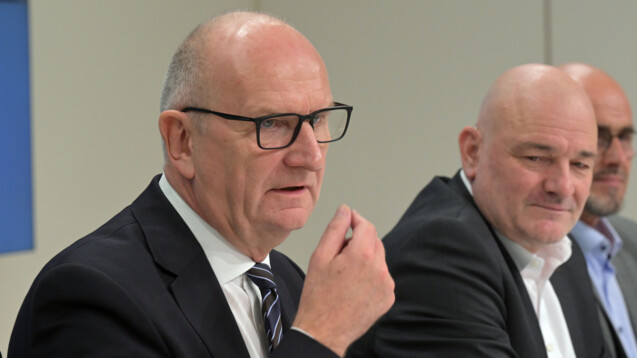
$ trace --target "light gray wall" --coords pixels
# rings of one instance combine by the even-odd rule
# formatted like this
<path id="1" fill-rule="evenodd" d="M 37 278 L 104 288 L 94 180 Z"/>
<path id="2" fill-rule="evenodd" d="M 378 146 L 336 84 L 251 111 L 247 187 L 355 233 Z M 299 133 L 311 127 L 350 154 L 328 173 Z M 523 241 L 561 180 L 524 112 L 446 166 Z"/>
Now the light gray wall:
<path id="1" fill-rule="evenodd" d="M 630 45 L 637 26 L 632 20 L 637 4 L 586 1 L 553 3 L 547 18 L 541 1 L 530 2 L 454 0 L 410 0 L 394 1 L 370 0 L 217 0 L 177 1 L 163 0 L 58 0 L 30 2 L 34 163 L 35 250 L 0 256 L 0 351 L 6 352 L 10 331 L 21 302 L 33 278 L 48 259 L 65 246 L 96 228 L 134 199 L 162 167 L 160 142 L 156 125 L 160 92 L 165 70 L 176 45 L 199 22 L 226 9 L 237 8 L 264 10 L 285 18 L 303 32 L 318 48 L 328 66 L 335 99 L 355 106 L 352 123 L 346 139 L 331 146 L 321 200 L 306 227 L 294 233 L 280 248 L 305 268 L 312 251 L 338 204 L 347 202 L 376 224 L 380 236 L 389 231 L 416 194 L 434 175 L 453 175 L 459 166 L 456 136 L 464 125 L 473 125 L 484 91 L 500 73 L 521 63 L 542 62 L 550 54 L 556 63 L 581 59 L 605 68 L 623 84 L 636 104 L 636 50 Z M 625 213 L 637 219 L 636 190 L 630 190 Z M 548 42 L 544 38 L 544 20 L 552 18 L 552 32 Z M 553 43 L 548 54 L 543 48 Z"/>

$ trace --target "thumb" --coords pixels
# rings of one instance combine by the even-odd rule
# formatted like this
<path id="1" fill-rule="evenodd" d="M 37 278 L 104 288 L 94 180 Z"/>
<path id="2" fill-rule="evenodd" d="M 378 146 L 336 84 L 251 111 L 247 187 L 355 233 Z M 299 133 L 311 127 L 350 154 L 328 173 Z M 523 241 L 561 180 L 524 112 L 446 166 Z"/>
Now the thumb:
<path id="1" fill-rule="evenodd" d="M 334 216 L 328 225 L 315 251 L 317 253 L 325 259 L 330 260 L 340 252 L 344 245 L 346 240 L 345 238 L 351 224 L 351 219 L 352 215 L 351 210 L 348 206 L 343 204 L 339 206 Z"/>

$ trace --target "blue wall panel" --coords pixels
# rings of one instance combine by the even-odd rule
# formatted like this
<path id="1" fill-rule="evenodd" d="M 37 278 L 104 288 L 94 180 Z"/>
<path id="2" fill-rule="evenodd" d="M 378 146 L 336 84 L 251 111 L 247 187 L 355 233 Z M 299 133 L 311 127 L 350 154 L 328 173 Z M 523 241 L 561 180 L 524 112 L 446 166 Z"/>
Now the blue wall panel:
<path id="1" fill-rule="evenodd" d="M 0 253 L 5 252 L 29 249 L 33 247 L 32 195 L 31 163 L 30 102 L 28 33 L 27 0 L 17 1 L 0 0 Z"/>

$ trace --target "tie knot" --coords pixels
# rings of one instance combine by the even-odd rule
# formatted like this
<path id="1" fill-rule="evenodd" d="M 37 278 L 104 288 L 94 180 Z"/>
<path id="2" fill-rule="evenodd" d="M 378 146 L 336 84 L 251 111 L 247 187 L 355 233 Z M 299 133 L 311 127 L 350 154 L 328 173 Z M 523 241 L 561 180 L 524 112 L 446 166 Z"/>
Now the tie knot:
<path id="1" fill-rule="evenodd" d="M 245 273 L 260 289 L 275 289 L 276 285 L 274 282 L 274 278 L 270 268 L 267 264 L 257 263 Z"/>

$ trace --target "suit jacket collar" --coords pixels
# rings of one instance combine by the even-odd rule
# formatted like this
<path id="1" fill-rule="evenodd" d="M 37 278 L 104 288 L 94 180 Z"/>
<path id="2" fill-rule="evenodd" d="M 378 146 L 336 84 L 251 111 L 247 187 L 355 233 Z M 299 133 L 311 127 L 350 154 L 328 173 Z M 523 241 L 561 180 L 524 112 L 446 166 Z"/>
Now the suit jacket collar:
<path id="1" fill-rule="evenodd" d="M 472 194 L 468 190 L 461 176 L 459 169 L 451 179 L 447 179 L 448 181 L 449 188 L 453 191 L 458 195 L 460 195 L 462 199 L 470 203 L 480 214 L 482 216 L 473 199 Z M 491 228 L 490 224 L 488 228 Z"/>
<path id="2" fill-rule="evenodd" d="M 599 319 L 595 302 L 593 296 L 593 288 L 589 278 L 584 256 L 576 240 L 572 240 L 572 254 L 568 261 L 559 267 L 553 275 L 550 280 L 559 299 L 564 316 L 568 326 L 571 340 L 577 357 L 584 357 L 591 356 L 595 351 L 591 345 L 597 341 L 591 337 L 602 337 L 599 325 Z"/>
<path id="3" fill-rule="evenodd" d="M 239 330 L 220 286 L 201 247 L 186 225 L 160 190 L 158 183 L 160 176 L 156 176 L 148 187 L 131 205 L 131 209 L 143 232 L 150 252 L 156 263 L 166 272 L 164 279 L 177 304 L 214 357 L 249 357 Z"/>

